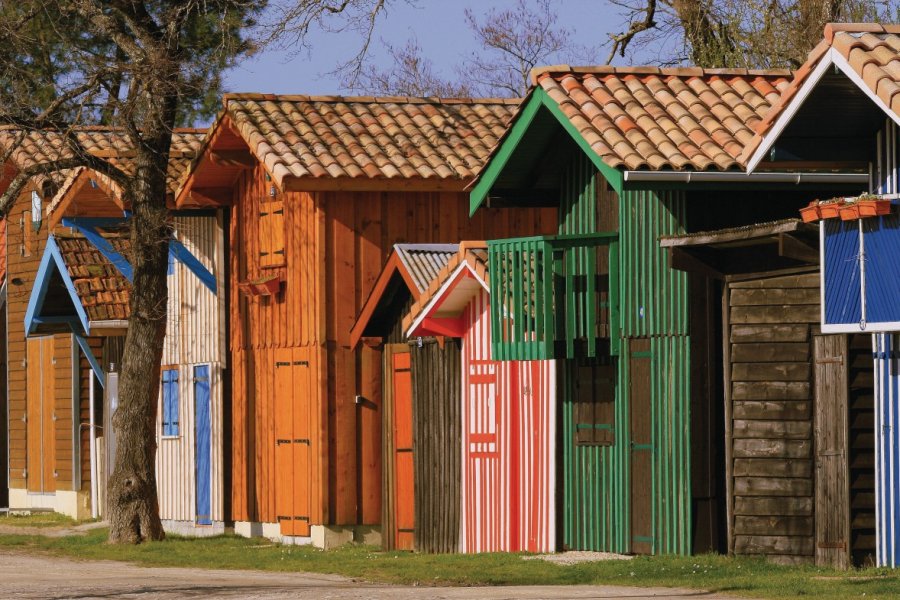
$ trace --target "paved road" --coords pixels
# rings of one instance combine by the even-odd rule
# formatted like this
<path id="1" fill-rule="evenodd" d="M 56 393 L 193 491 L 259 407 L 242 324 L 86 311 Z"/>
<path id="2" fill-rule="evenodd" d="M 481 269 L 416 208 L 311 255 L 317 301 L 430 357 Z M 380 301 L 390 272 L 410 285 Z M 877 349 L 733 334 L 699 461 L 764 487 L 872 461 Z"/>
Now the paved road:
<path id="1" fill-rule="evenodd" d="M 331 600 L 484 599 L 488 600 L 541 599 L 603 599 L 736 600 L 725 596 L 686 590 L 605 586 L 492 587 L 484 588 L 430 588 L 372 584 L 330 575 L 299 573 L 286 574 L 227 570 L 196 570 L 177 568 L 147 568 L 111 561 L 79 561 L 1 551 L 0 556 L 0 598 L 49 599 L 127 598 L 132 599 L 211 598 L 273 599 L 312 598 Z"/>

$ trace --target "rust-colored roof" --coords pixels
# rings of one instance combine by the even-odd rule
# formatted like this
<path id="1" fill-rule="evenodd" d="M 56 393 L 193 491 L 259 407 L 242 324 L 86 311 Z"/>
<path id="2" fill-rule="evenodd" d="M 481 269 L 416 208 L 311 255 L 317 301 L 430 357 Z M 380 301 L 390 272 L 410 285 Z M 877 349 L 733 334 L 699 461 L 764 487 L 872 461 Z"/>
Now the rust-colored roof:
<path id="1" fill-rule="evenodd" d="M 565 65 L 534 69 L 531 80 L 554 101 L 598 156 L 609 166 L 631 170 L 646 169 L 724 170 L 741 167 L 739 157 L 744 147 L 754 136 L 754 128 L 763 118 L 790 83 L 791 73 L 786 70 L 764 70 L 634 67 L 596 67 L 574 68 Z"/>
<path id="2" fill-rule="evenodd" d="M 872 93 L 877 97 L 898 116 L 900 116 L 900 25 L 865 23 L 832 23 L 825 26 L 823 39 L 810 53 L 806 62 L 795 74 L 794 79 L 777 102 L 755 129 L 756 135 L 744 148 L 740 158 L 743 163 L 748 162 L 780 115 L 785 111 L 821 60 L 833 49 L 843 57 Z"/>
<path id="3" fill-rule="evenodd" d="M 119 320 L 127 319 L 130 313 L 129 304 L 130 283 L 89 241 L 79 234 L 59 233 L 54 236 L 78 296 L 88 315 L 89 321 Z M 123 256 L 128 257 L 130 252 L 130 242 L 126 231 L 101 233 L 115 250 Z"/>
<path id="4" fill-rule="evenodd" d="M 15 147 L 9 159 L 16 169 L 21 170 L 37 165 L 72 157 L 71 153 L 60 131 L 36 131 L 26 132 L 10 127 L 0 127 L 0 147 L 3 151 Z M 75 136 L 88 153 L 94 156 L 107 159 L 113 164 L 131 174 L 134 169 L 133 163 L 134 149 L 130 140 L 121 130 L 101 127 L 88 127 L 75 130 Z M 177 184 L 202 144 L 204 130 L 180 129 L 173 132 L 168 179 L 170 191 L 174 192 Z M 78 169 L 70 169 L 63 172 L 33 178 L 41 191 L 46 191 L 45 184 L 53 182 L 60 187 Z"/>
<path id="5" fill-rule="evenodd" d="M 519 101 L 503 99 L 459 99 L 384 97 L 288 96 L 250 94 L 227 94 L 225 98 L 225 114 L 259 160 L 283 190 L 286 178 L 311 179 L 418 179 L 427 180 L 470 179 L 476 174 L 503 133 Z"/>
<path id="6" fill-rule="evenodd" d="M 404 331 L 408 331 L 424 310 L 445 285 L 461 264 L 467 263 L 474 273 L 484 282 L 488 283 L 488 254 L 486 241 L 464 241 L 459 244 L 459 251 L 451 257 L 447 263 L 430 283 L 426 289 L 413 304 L 408 314 L 403 318 L 402 327 Z"/>

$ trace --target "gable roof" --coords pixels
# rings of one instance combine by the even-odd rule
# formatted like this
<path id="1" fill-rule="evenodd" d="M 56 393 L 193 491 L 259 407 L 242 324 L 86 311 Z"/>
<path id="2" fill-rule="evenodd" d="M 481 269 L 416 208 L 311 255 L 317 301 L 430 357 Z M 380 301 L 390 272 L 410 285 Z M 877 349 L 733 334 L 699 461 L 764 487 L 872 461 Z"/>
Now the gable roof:
<path id="1" fill-rule="evenodd" d="M 312 96 L 294 95 L 225 94 L 223 111 L 213 125 L 204 150 L 190 170 L 195 174 L 217 145 L 230 152 L 235 149 L 235 134 L 263 166 L 280 190 L 305 189 L 314 186 L 337 188 L 340 183 L 361 186 L 383 185 L 392 181 L 415 180 L 437 186 L 462 189 L 484 163 L 491 149 L 503 134 L 519 100 L 501 99 Z M 183 181 L 182 193 L 192 184 L 190 176 Z"/>
<path id="2" fill-rule="evenodd" d="M 786 70 L 764 70 L 634 67 L 597 67 L 575 68 L 563 66 L 539 68 L 532 72 L 533 83 L 553 100 L 595 153 L 610 167 L 632 170 L 653 169 L 725 170 L 740 167 L 739 156 L 744 146 L 754 136 L 754 129 L 791 82 L 791 72 Z"/>
<path id="3" fill-rule="evenodd" d="M 743 150 L 739 159 L 752 171 L 770 149 L 781 130 L 787 125 L 796 110 L 801 106 L 817 83 L 827 72 L 830 66 L 834 66 L 842 72 L 893 120 L 900 124 L 900 25 L 886 24 L 832 23 L 825 26 L 823 39 L 810 53 L 806 63 L 797 71 L 794 79 L 778 101 L 756 128 L 756 134 Z"/>
<path id="4" fill-rule="evenodd" d="M 402 327 L 407 336 L 422 335 L 447 335 L 458 337 L 459 332 L 431 329 L 421 326 L 424 320 L 435 315 L 446 318 L 448 312 L 458 315 L 479 289 L 489 289 L 487 242 L 465 241 L 460 243 L 458 251 L 453 255 L 412 306 L 409 313 L 403 318 Z M 463 279 L 469 279 L 468 284 L 462 284 Z"/>
<path id="5" fill-rule="evenodd" d="M 79 196 L 89 185 L 90 189 L 83 199 L 88 201 L 99 197 L 101 202 L 112 200 L 122 209 L 128 208 L 122 204 L 123 191 L 118 183 L 106 175 L 85 167 L 79 167 L 62 172 L 64 178 L 55 193 L 51 198 L 46 209 L 46 214 L 51 217 L 51 227 L 62 217 L 62 211 L 72 202 L 77 202 Z M 174 195 L 182 178 L 202 145 L 205 131 L 197 129 L 180 129 L 173 132 L 171 150 L 167 171 L 167 193 Z M 114 154 L 114 149 L 108 150 L 108 161 L 130 175 L 134 172 L 134 162 L 128 145 L 119 146 L 120 154 Z M 84 215 L 99 216 L 100 213 L 92 212 L 93 206 L 89 201 Z M 83 214 L 76 210 L 74 214 Z"/>
<path id="6" fill-rule="evenodd" d="M 65 143 L 63 133 L 56 131 L 34 131 L 24 132 L 16 127 L 6 126 L 0 128 L 0 148 L 13 150 L 10 156 L 10 165 L 19 170 L 73 156 Z M 134 156 L 134 148 L 127 136 L 119 129 L 104 127 L 81 127 L 74 130 L 75 136 L 88 153 L 94 156 L 107 159 L 127 172 L 133 171 L 133 164 L 130 158 Z M 200 146 L 203 135 L 202 130 L 188 129 L 182 129 L 174 131 L 170 156 L 174 159 L 192 158 Z M 44 194 L 48 191 L 46 184 L 62 185 L 72 171 L 71 170 L 32 178 Z M 187 167 L 186 160 L 180 170 Z"/>
<path id="7" fill-rule="evenodd" d="M 367 298 L 351 331 L 350 340 L 351 347 L 355 347 L 363 337 L 374 335 L 372 324 L 386 325 L 378 315 L 389 304 L 396 301 L 397 294 L 405 292 L 407 298 L 416 301 L 456 253 L 458 249 L 458 244 L 395 244 L 391 253 Z"/>

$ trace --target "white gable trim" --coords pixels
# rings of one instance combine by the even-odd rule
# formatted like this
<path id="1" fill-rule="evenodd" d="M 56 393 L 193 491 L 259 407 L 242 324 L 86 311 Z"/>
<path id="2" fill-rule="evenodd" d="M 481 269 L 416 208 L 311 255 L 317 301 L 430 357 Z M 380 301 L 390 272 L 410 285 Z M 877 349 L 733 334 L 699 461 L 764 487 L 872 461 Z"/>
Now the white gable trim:
<path id="1" fill-rule="evenodd" d="M 490 291 L 488 285 L 471 267 L 467 260 L 463 259 L 461 263 L 433 296 L 410 326 L 405 332 L 406 337 L 411 337 L 413 333 L 421 326 L 424 319 L 428 317 L 435 308 L 438 303 L 442 301 L 449 289 L 463 271 L 469 271 L 473 277 L 489 294 Z"/>
<path id="2" fill-rule="evenodd" d="M 819 63 L 791 100 L 786 108 L 782 112 L 768 132 L 764 135 L 761 143 L 749 160 L 746 173 L 752 173 L 767 155 L 776 141 L 798 111 L 815 87 L 833 64 L 831 56 L 832 49 L 821 58 Z"/>
<path id="3" fill-rule="evenodd" d="M 880 108 L 887 116 L 900 125 L 900 115 L 895 114 L 865 83 L 848 62 L 846 58 L 832 47 L 828 52 L 824 54 L 816 68 L 812 72 L 810 76 L 802 85 L 788 106 L 776 120 L 769 132 L 763 136 L 763 140 L 748 162 L 747 173 L 752 173 L 769 152 L 776 141 L 824 75 L 829 67 L 834 66 L 844 74 Z"/>

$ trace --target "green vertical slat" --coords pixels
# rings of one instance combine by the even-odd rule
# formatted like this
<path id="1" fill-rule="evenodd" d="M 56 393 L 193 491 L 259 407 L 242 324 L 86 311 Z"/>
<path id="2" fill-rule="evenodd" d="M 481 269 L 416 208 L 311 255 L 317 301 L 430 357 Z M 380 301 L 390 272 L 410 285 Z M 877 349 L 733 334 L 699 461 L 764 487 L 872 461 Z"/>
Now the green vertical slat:
<path id="1" fill-rule="evenodd" d="M 589 357 L 595 357 L 597 353 L 597 328 L 598 310 L 596 292 L 596 248 L 592 248 L 587 249 L 585 271 L 587 279 L 586 294 L 586 313 L 584 317 L 584 333 L 587 339 L 587 353 Z"/>
<path id="2" fill-rule="evenodd" d="M 512 327 L 513 325 L 513 348 L 516 356 L 522 357 L 524 331 L 523 324 L 523 319 L 520 314 L 523 309 L 522 296 L 522 281 L 521 274 L 523 265 L 522 264 L 521 242 L 512 242 L 512 261 L 510 273 L 512 284 L 513 309 L 520 312 L 514 313 Z"/>
<path id="3" fill-rule="evenodd" d="M 566 271 L 565 276 L 566 312 L 565 316 L 566 328 L 566 347 L 568 356 L 574 356 L 575 326 L 575 307 L 576 303 L 575 299 L 574 288 L 575 253 L 567 249 L 565 252 Z"/>

